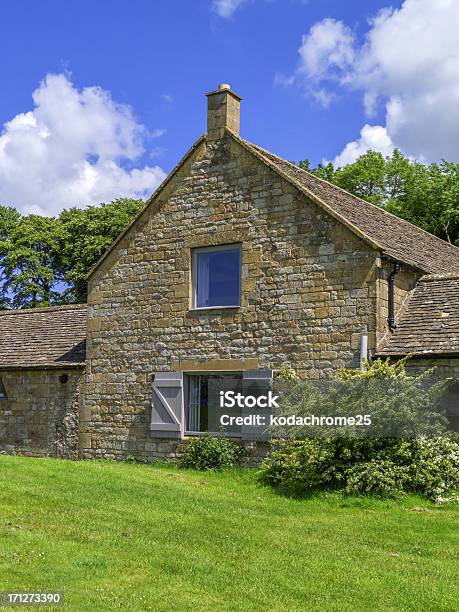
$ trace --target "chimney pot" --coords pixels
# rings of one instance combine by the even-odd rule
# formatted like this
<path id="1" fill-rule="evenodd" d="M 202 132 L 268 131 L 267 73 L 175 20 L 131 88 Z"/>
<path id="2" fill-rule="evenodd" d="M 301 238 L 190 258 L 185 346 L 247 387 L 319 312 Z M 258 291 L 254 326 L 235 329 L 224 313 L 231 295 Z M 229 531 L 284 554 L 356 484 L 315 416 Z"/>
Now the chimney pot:
<path id="1" fill-rule="evenodd" d="M 220 83 L 216 91 L 207 93 L 208 103 L 207 132 L 207 140 L 212 141 L 220 139 L 225 134 L 225 128 L 228 128 L 239 135 L 240 125 L 240 105 L 241 97 L 231 90 L 230 84 L 224 83 Z"/>

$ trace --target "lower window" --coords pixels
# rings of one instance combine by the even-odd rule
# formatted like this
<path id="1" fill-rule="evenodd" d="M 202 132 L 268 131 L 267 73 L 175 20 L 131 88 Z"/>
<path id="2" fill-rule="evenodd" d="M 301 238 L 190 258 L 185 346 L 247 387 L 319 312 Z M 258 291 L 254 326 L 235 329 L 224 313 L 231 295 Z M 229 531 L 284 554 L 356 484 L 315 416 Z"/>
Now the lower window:
<path id="1" fill-rule="evenodd" d="M 221 429 L 218 424 L 217 413 L 217 408 L 220 390 L 224 390 L 240 388 L 242 381 L 242 372 L 227 372 L 223 373 L 203 374 L 190 374 L 185 376 L 185 407 L 186 433 L 200 433 L 209 432 L 218 433 Z"/>

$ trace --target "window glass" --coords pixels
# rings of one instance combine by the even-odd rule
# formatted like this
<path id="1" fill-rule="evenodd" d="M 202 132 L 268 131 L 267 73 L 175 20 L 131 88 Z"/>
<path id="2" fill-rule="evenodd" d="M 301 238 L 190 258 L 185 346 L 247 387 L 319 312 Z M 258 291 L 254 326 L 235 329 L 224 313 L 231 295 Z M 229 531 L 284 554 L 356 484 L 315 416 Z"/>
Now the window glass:
<path id="1" fill-rule="evenodd" d="M 220 429 L 216 423 L 217 414 L 215 413 L 217 398 L 216 396 L 220 389 L 224 390 L 229 389 L 241 390 L 242 372 L 223 373 L 207 374 L 190 374 L 186 376 L 186 398 L 185 402 L 186 431 L 191 432 L 218 432 Z"/>
<path id="2" fill-rule="evenodd" d="M 193 254 L 194 307 L 200 308 L 226 306 L 239 306 L 240 302 L 241 252 L 240 245 L 232 245 L 230 246 L 201 249 L 196 249 Z"/>

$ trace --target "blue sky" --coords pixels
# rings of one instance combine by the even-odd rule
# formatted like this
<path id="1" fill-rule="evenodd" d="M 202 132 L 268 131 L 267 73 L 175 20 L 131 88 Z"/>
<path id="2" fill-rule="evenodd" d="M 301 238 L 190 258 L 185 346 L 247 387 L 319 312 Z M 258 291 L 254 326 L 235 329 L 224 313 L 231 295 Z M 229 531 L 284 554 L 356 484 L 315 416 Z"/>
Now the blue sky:
<path id="1" fill-rule="evenodd" d="M 0 110 L 0 201 L 30 212 L 54 214 L 65 206 L 95 203 L 115 195 L 144 195 L 158 184 L 191 144 L 206 130 L 206 92 L 227 81 L 242 96 L 241 135 L 291 160 L 310 158 L 315 164 L 326 158 L 345 165 L 370 145 L 388 154 L 396 145 L 411 156 L 431 161 L 443 157 L 458 159 L 459 121 L 446 118 L 449 102 L 457 116 L 458 32 L 459 8 L 452 0 L 437 0 L 434 11 L 429 0 L 407 0 L 390 3 L 378 0 L 155 0 L 5 0 L 1 3 L 0 74 L 1 101 Z"/>

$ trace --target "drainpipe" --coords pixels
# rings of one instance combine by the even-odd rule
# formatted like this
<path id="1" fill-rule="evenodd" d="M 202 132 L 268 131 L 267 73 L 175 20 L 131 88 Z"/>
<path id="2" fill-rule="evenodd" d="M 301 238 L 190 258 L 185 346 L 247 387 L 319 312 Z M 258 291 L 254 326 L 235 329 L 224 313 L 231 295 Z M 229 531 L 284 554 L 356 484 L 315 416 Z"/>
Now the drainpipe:
<path id="1" fill-rule="evenodd" d="M 395 317 L 395 278 L 396 274 L 400 271 L 400 265 L 398 262 L 394 262 L 393 270 L 389 273 L 387 278 L 388 288 L 388 325 L 390 330 L 394 330 L 396 328 Z"/>
<path id="2" fill-rule="evenodd" d="M 360 337 L 360 370 L 364 372 L 365 366 L 364 364 L 368 361 L 368 335 L 364 334 L 363 333 Z"/>

